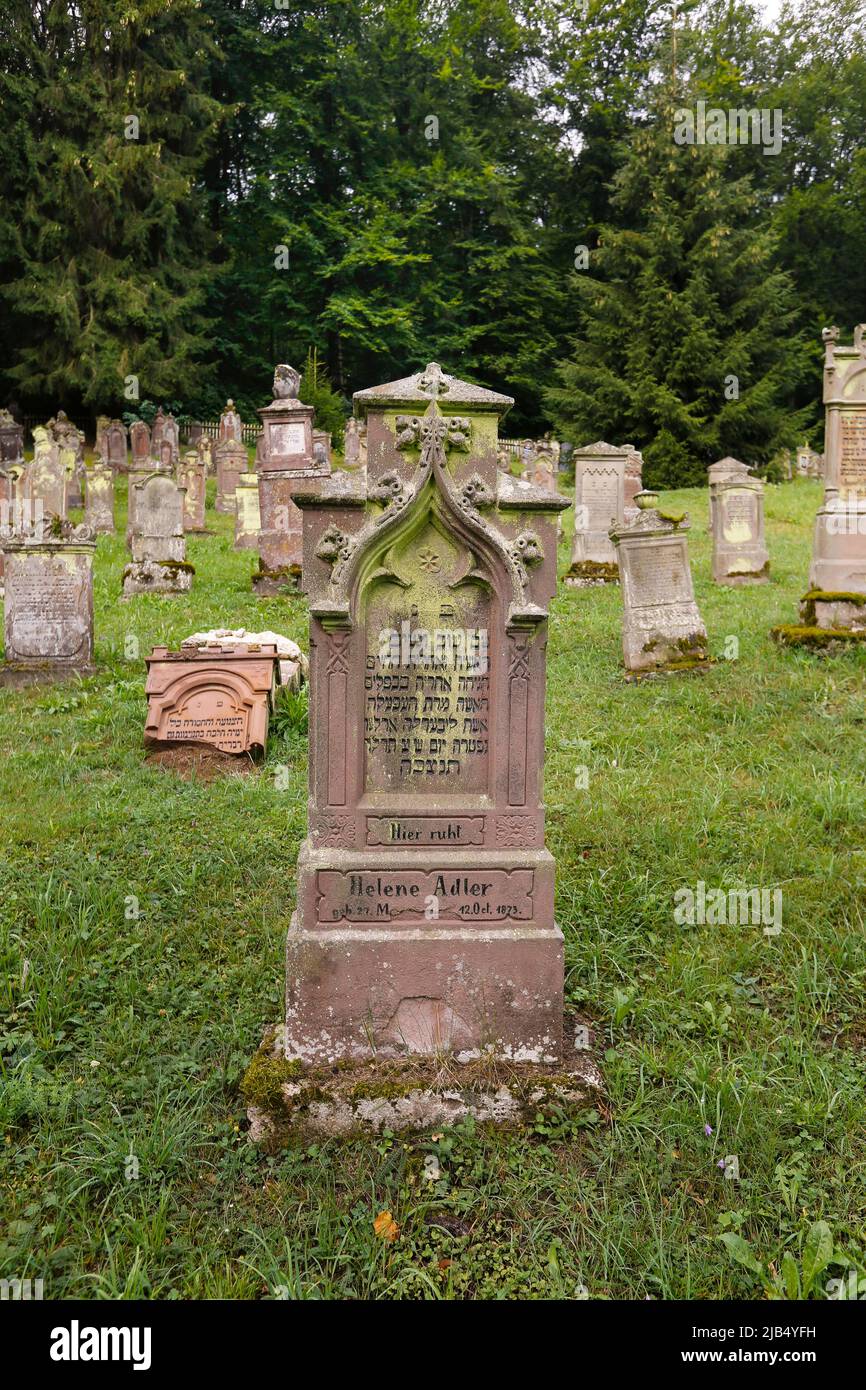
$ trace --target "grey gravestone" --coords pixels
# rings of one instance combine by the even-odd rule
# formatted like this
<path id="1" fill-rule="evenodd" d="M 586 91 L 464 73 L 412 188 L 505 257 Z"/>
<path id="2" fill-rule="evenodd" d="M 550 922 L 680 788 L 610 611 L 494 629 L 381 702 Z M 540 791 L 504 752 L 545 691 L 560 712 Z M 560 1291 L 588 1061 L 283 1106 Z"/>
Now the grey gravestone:
<path id="1" fill-rule="evenodd" d="M 79 671 L 90 667 L 93 653 L 93 604 L 92 567 L 95 543 L 89 528 L 53 518 L 45 518 L 38 540 L 29 534 L 9 536 L 3 540 L 5 567 L 5 636 L 6 664 L 4 676 L 11 676 L 15 669 L 61 675 L 67 671 Z"/>
<path id="2" fill-rule="evenodd" d="M 175 594 L 189 592 L 194 570 L 186 561 L 183 510 L 184 489 L 178 486 L 169 472 L 155 471 L 140 481 L 130 484 L 135 495 L 134 513 L 135 519 L 131 538 L 132 560 L 123 573 L 123 598 L 143 593 Z"/>
<path id="3" fill-rule="evenodd" d="M 629 466 L 633 469 L 636 452 L 631 445 L 613 446 L 602 441 L 573 451 L 575 476 L 574 532 L 570 567 L 564 581 L 568 586 L 585 587 L 616 581 L 618 577 L 615 548 L 610 538 L 611 528 L 622 526 L 626 520 L 626 473 Z"/>
<path id="4" fill-rule="evenodd" d="M 0 411 L 0 467 L 23 462 L 23 427 L 16 422 L 10 412 L 4 409 Z"/>
<path id="5" fill-rule="evenodd" d="M 244 472 L 239 477 L 235 492 L 236 506 L 236 518 L 234 550 L 250 549 L 257 550 L 259 546 L 259 537 L 261 526 L 259 498 L 259 475 L 252 472 Z"/>
<path id="6" fill-rule="evenodd" d="M 59 447 L 45 426 L 38 426 L 33 430 L 34 458 L 24 469 L 21 486 L 21 496 L 34 507 L 41 507 L 45 516 L 53 515 L 65 519 L 67 514 L 68 474 L 61 460 Z"/>
<path id="7" fill-rule="evenodd" d="M 214 505 L 216 511 L 225 514 L 234 514 L 236 509 L 235 492 L 239 478 L 248 470 L 248 454 L 245 446 L 237 440 L 229 440 L 219 444 L 216 449 L 217 492 Z"/>
<path id="8" fill-rule="evenodd" d="M 113 534 L 115 530 L 114 513 L 114 473 L 109 464 L 96 460 L 87 471 L 85 483 L 85 522 L 95 534 Z"/>
<path id="9" fill-rule="evenodd" d="M 688 517 L 668 518 L 656 508 L 657 494 L 646 491 L 637 495 L 638 514 L 632 525 L 610 532 L 616 550 L 624 601 L 623 648 L 626 669 L 633 672 L 692 667 L 704 663 L 707 658 L 707 634 L 695 601 L 687 545 Z"/>
<path id="10" fill-rule="evenodd" d="M 746 465 L 728 456 L 708 468 L 710 504 L 710 530 L 712 542 L 712 577 L 716 582 L 730 586 L 742 586 L 767 583 L 769 579 L 769 557 L 764 540 L 764 486 L 760 480 L 751 476 Z"/>

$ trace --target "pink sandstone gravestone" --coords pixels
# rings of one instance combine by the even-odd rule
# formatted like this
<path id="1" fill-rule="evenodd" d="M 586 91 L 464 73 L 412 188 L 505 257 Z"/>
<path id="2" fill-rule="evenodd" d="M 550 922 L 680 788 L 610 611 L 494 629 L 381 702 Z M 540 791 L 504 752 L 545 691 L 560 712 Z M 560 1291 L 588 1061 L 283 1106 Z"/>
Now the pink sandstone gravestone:
<path id="1" fill-rule="evenodd" d="M 728 457 L 709 467 L 710 531 L 712 542 L 712 577 L 718 583 L 734 587 L 767 583 L 769 579 L 769 556 L 764 541 L 764 487 L 760 479 L 751 476 L 746 465 L 735 459 Z"/>
<path id="2" fill-rule="evenodd" d="M 553 917 L 554 860 L 545 845 L 542 787 L 547 606 L 556 584 L 555 519 L 567 500 L 497 472 L 497 425 L 512 399 L 449 376 L 434 363 L 414 376 L 355 394 L 355 412 L 368 424 L 368 478 L 337 475 L 295 495 L 303 514 L 303 571 L 310 604 L 311 661 L 309 834 L 299 853 L 297 912 L 288 933 L 286 1022 L 281 1045 L 284 1055 L 311 1063 L 450 1052 L 463 1059 L 484 1055 L 528 1062 L 557 1062 L 563 1049 L 563 939 Z"/>
<path id="3" fill-rule="evenodd" d="M 279 658 L 276 644 L 239 643 L 228 646 L 218 642 L 213 644 L 189 644 L 174 652 L 165 647 L 155 647 L 147 661 L 146 693 L 149 699 L 144 741 L 153 745 L 204 744 L 232 754 L 264 753 L 274 688 L 280 679 Z"/>
<path id="4" fill-rule="evenodd" d="M 178 482 L 185 491 L 183 501 L 183 525 L 186 532 L 204 532 L 206 528 L 206 466 L 196 450 L 189 450 L 184 455 L 178 467 Z"/>
<path id="5" fill-rule="evenodd" d="M 573 451 L 575 474 L 574 531 L 570 566 L 563 581 L 569 587 L 587 587 L 616 581 L 618 577 L 615 548 L 610 537 L 611 528 L 622 526 L 626 520 L 626 481 L 628 475 L 632 502 L 637 490 L 634 486 L 635 472 L 640 456 L 631 445 L 615 446 L 599 442 Z"/>
<path id="6" fill-rule="evenodd" d="M 233 400 L 229 399 L 220 417 L 218 433 L 218 439 L 219 443 L 234 441 L 242 443 L 242 424 L 241 419 L 234 405 Z"/>
<path id="7" fill-rule="evenodd" d="M 216 452 L 217 492 L 215 502 L 215 510 L 223 514 L 234 514 L 236 509 L 235 492 L 239 478 L 248 471 L 248 457 L 246 447 L 238 440 L 228 440 L 217 445 Z"/>
<path id="8" fill-rule="evenodd" d="M 300 586 L 303 550 L 301 516 L 294 499 L 299 487 L 308 486 L 311 478 L 324 479 L 330 475 L 330 463 L 314 457 L 312 434 L 314 408 L 301 402 L 298 397 L 301 378 L 295 369 L 284 363 L 275 368 L 273 402 L 257 412 L 263 423 L 256 454 L 261 522 L 259 544 L 260 569 L 253 577 L 253 587 L 258 594 L 268 597 Z"/>

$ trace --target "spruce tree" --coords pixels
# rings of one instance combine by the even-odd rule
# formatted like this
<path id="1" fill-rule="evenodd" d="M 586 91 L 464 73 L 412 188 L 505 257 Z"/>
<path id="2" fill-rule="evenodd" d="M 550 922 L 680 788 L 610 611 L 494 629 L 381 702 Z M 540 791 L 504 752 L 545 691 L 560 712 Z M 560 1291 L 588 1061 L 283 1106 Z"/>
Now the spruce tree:
<path id="1" fill-rule="evenodd" d="M 756 217 L 756 198 L 749 175 L 738 172 L 738 147 L 675 142 L 674 104 L 667 97 L 658 101 L 652 123 L 635 130 L 615 182 L 612 209 L 619 226 L 603 228 L 587 272 L 576 272 L 583 310 L 581 330 L 569 358 L 558 365 L 558 383 L 545 394 L 559 431 L 579 445 L 601 438 L 613 443 L 631 442 L 644 452 L 646 483 L 671 487 L 705 482 L 707 465 L 728 453 L 756 465 L 765 464 L 780 446 L 794 444 L 805 420 L 789 407 L 793 389 L 806 368 L 804 346 L 791 331 L 797 309 L 788 275 L 777 267 L 773 233 Z"/>

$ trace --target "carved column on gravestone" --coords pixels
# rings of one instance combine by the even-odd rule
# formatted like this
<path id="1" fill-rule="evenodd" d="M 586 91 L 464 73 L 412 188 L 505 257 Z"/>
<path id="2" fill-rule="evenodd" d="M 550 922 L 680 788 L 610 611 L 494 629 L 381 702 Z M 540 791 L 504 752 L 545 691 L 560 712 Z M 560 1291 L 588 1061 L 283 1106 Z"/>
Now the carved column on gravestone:
<path id="1" fill-rule="evenodd" d="M 262 432 L 256 451 L 261 525 L 259 545 L 260 569 L 253 577 L 253 587 L 258 594 L 267 596 L 300 587 L 303 548 L 301 518 L 293 497 L 299 488 L 308 485 L 311 478 L 324 479 L 330 476 L 330 463 L 314 456 L 312 433 L 314 408 L 301 402 L 298 397 L 301 379 L 296 369 L 281 363 L 275 370 L 273 402 L 257 412 L 262 420 Z"/>
<path id="2" fill-rule="evenodd" d="M 92 566 L 96 543 L 87 525 L 74 526 L 57 517 L 44 517 L 36 535 L 30 530 L 3 537 L 5 581 L 5 670 L 42 671 L 55 675 L 90 669 L 93 653 L 93 603 Z"/>
<path id="3" fill-rule="evenodd" d="M 703 664 L 707 658 L 707 634 L 695 600 L 687 546 L 688 517 L 684 514 L 676 518 L 664 515 L 657 508 L 658 495 L 646 490 L 637 495 L 638 517 L 628 526 L 610 531 L 616 549 L 623 596 L 623 648 L 626 670 L 639 672 L 666 669 L 671 670 Z"/>
<path id="4" fill-rule="evenodd" d="M 368 476 L 339 474 L 295 495 L 303 514 L 303 567 L 311 614 L 310 825 L 299 855 L 297 909 L 288 937 L 285 1054 L 314 1063 L 441 1051 L 539 1061 L 562 1056 L 563 942 L 553 918 L 553 858 L 545 847 L 542 781 L 547 604 L 556 587 L 555 518 L 568 502 L 549 492 L 497 473 L 497 423 L 512 399 L 445 374 L 433 363 L 423 373 L 355 394 L 355 409 L 370 431 Z"/>
<path id="5" fill-rule="evenodd" d="M 750 476 L 748 466 L 728 456 L 708 468 L 710 508 L 710 531 L 712 543 L 712 577 L 716 582 L 730 586 L 742 586 L 767 583 L 769 579 L 769 557 L 764 540 L 764 487 L 760 479 Z"/>

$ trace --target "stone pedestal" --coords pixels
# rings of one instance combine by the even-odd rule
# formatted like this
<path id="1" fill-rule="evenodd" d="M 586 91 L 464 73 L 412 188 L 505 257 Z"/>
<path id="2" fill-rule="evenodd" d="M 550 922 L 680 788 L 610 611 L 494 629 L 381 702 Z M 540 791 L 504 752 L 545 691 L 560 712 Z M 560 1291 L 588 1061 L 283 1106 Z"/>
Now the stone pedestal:
<path id="1" fill-rule="evenodd" d="M 625 508 L 627 467 L 632 470 L 629 475 L 633 483 L 635 462 L 640 457 L 631 445 L 613 446 L 602 441 L 573 451 L 575 463 L 575 493 L 574 532 L 570 567 L 563 580 L 569 587 L 588 587 L 618 581 L 616 554 L 610 535 L 611 528 L 621 527 L 626 521 Z"/>
<path id="2" fill-rule="evenodd" d="M 730 586 L 743 586 L 767 583 L 769 579 L 769 555 L 764 542 L 764 486 L 759 479 L 751 477 L 747 466 L 732 458 L 725 458 L 708 468 L 710 507 L 710 530 L 712 541 L 712 577 L 718 583 Z"/>
<path id="3" fill-rule="evenodd" d="M 313 1064 L 438 1054 L 556 1065 L 563 1051 L 563 940 L 553 918 L 554 861 L 544 843 L 542 788 L 546 618 L 556 580 L 555 519 L 567 500 L 502 475 L 496 468 L 498 419 L 512 403 L 509 398 L 448 376 L 432 363 L 420 374 L 355 394 L 355 411 L 367 421 L 370 465 L 365 483 L 336 476 L 294 496 L 303 513 L 303 568 L 311 615 L 310 830 L 299 855 L 297 909 L 288 934 L 286 1019 L 281 1044 L 285 1056 Z"/>
<path id="4" fill-rule="evenodd" d="M 626 670 L 636 672 L 689 669 L 705 664 L 708 657 L 706 631 L 695 601 L 687 547 L 688 518 L 667 516 L 656 508 L 657 494 L 643 491 L 637 495 L 638 516 L 631 526 L 610 532 L 616 551 L 624 599 L 623 648 Z"/>
<path id="5" fill-rule="evenodd" d="M 12 533 L 2 540 L 5 576 L 5 663 L 2 668 L 2 683 L 14 683 L 16 675 L 58 677 L 66 673 L 86 671 L 91 667 L 93 652 L 93 607 L 92 564 L 96 545 L 88 526 L 74 527 L 58 518 L 45 518 L 37 535 Z"/>
<path id="6" fill-rule="evenodd" d="M 839 346 L 839 329 L 825 329 L 824 404 L 825 408 L 825 500 L 816 517 L 812 565 L 809 576 L 811 589 L 832 594 L 854 593 L 866 596 L 866 324 L 855 328 L 852 345 Z"/>

